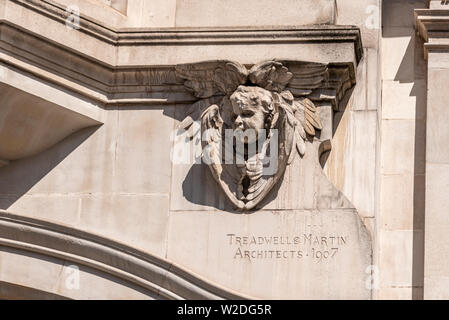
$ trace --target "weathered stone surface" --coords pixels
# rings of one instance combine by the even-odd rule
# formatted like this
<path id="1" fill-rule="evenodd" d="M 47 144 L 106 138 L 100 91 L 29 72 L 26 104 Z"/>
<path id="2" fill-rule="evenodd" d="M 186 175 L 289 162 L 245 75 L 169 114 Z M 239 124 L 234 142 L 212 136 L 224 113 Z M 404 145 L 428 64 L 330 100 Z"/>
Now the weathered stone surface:
<path id="1" fill-rule="evenodd" d="M 426 69 L 422 45 L 414 29 L 413 21 L 414 9 L 420 9 L 426 5 L 426 1 L 383 1 L 382 15 L 383 21 L 380 63 L 382 70 L 381 108 L 379 115 L 379 127 L 380 131 L 378 168 L 379 172 L 378 189 L 379 203 L 377 219 L 378 240 L 376 265 L 379 265 L 377 299 L 421 299 L 423 295 L 424 259 L 424 243 L 423 230 L 425 195 L 424 173 L 425 169 L 425 135 L 426 84 L 423 77 Z"/>
<path id="2" fill-rule="evenodd" d="M 414 259 L 418 260 L 417 254 L 419 255 L 422 251 L 423 235 L 423 231 L 401 230 L 397 230 L 393 231 L 382 231 L 379 239 L 381 248 L 379 270 L 389 270 L 379 280 L 379 284 L 380 288 L 409 287 L 415 286 L 418 287 L 423 285 L 422 279 L 414 279 L 414 273 L 419 273 L 419 270 L 413 264 Z"/>
<path id="3" fill-rule="evenodd" d="M 177 0 L 154 0 L 150 1 L 146 0 L 128 0 L 127 20 L 122 23 L 121 27 L 151 27 L 156 28 L 171 27 L 175 27 L 177 4 Z"/>
<path id="4" fill-rule="evenodd" d="M 378 44 L 381 27 L 380 4 L 381 0 L 361 0 L 357 1 L 345 0 L 336 0 L 336 24 L 341 25 L 357 25 L 361 30 L 364 47 L 369 48 L 377 48 Z"/>
<path id="5" fill-rule="evenodd" d="M 58 296 L 73 299 L 81 299 L 102 300 L 113 299 L 124 300 L 131 299 L 142 300 L 151 298 L 118 278 L 111 277 L 105 278 L 92 268 L 86 267 L 75 269 L 71 264 L 59 259 L 53 259 L 37 254 L 30 253 L 0 246 L 0 288 L 3 288 L 3 281 L 7 282 L 13 280 L 16 285 L 37 289 L 47 293 L 51 293 Z M 79 276 L 78 280 L 73 281 L 75 272 Z M 29 299 L 30 297 L 25 296 L 21 299 Z M 37 300 L 43 297 L 38 295 Z"/>
<path id="6" fill-rule="evenodd" d="M 391 214 L 386 214 L 379 217 L 379 222 L 384 230 L 413 230 L 415 221 L 413 213 L 414 213 L 414 202 L 410 200 L 413 199 L 415 190 L 414 185 L 414 177 L 411 175 L 401 175 L 386 175 L 382 176 L 381 185 L 381 197 L 380 201 L 381 205 L 380 211 Z M 420 190 L 420 192 L 424 192 L 426 190 Z"/>
<path id="7" fill-rule="evenodd" d="M 192 105 L 193 111 L 180 123 L 180 130 L 194 130 L 196 122 L 201 121 L 202 161 L 209 166 L 213 177 L 236 209 L 246 211 L 255 208 L 275 186 L 283 174 L 286 167 L 298 156 L 304 157 L 306 150 L 306 141 L 315 139 L 323 127 L 317 107 L 307 96 L 311 95 L 315 89 L 322 87 L 328 77 L 328 68 L 325 64 L 307 63 L 299 61 L 266 61 L 255 65 L 249 70 L 238 62 L 226 61 L 210 61 L 196 64 L 178 65 L 176 69 L 177 75 L 185 80 L 185 85 L 196 97 L 203 99 Z M 193 134 L 187 134 L 190 139 L 199 139 Z M 310 83 L 310 78 L 314 79 L 314 83 Z M 235 135 L 235 140 L 229 136 Z"/>
<path id="8" fill-rule="evenodd" d="M 375 216 L 375 209 L 376 161 L 377 125 L 377 112 L 368 110 L 362 111 L 345 110 L 344 114 L 340 113 L 336 115 L 336 124 L 335 133 L 332 140 L 332 150 L 324 168 L 326 174 L 339 190 L 348 197 L 358 210 L 363 217 Z"/>
<path id="9" fill-rule="evenodd" d="M 367 81 L 366 85 L 368 89 L 367 90 L 367 110 L 379 110 L 379 103 L 381 95 L 381 89 L 380 91 L 381 81 L 381 77 L 379 73 L 380 66 L 379 57 L 379 50 L 376 46 L 376 48 L 368 48 L 366 51 L 367 67 Z"/>
<path id="10" fill-rule="evenodd" d="M 444 236 L 448 226 L 448 222 L 445 209 L 448 204 L 448 199 L 445 192 L 449 186 L 449 176 L 448 172 L 449 164 L 437 164 L 428 162 L 426 168 L 426 211 L 425 232 L 426 236 L 425 251 L 425 256 L 424 291 L 425 299 L 446 299 L 449 293 L 447 282 L 447 270 L 448 260 L 446 255 L 442 254 L 448 247 L 448 243 Z"/>
<path id="11" fill-rule="evenodd" d="M 423 80 L 415 80 L 414 82 L 406 83 L 384 80 L 383 85 L 382 106 L 382 119 L 417 119 L 421 120 L 425 118 L 425 111 L 426 95 L 424 94 L 426 90 L 426 82 Z"/>
<path id="12" fill-rule="evenodd" d="M 446 148 L 440 148 L 441 143 L 449 138 L 449 127 L 446 122 L 448 118 L 446 104 L 446 87 L 442 85 L 449 77 L 449 70 L 445 69 L 441 70 L 431 68 L 428 73 L 428 79 L 429 87 L 427 99 L 428 99 L 427 118 L 427 144 L 426 161 L 433 163 L 449 163 L 449 150 Z M 431 59 L 437 58 L 436 56 Z"/>
<path id="13" fill-rule="evenodd" d="M 383 120 L 382 137 L 383 144 L 382 155 L 382 167 L 384 174 L 406 174 L 423 173 L 424 171 L 425 162 L 424 155 L 417 150 L 423 150 L 425 143 L 422 133 L 425 127 L 421 126 L 416 126 L 415 120 Z M 394 134 L 399 131 L 401 135 Z M 417 154 L 416 158 L 410 156 Z M 415 134 L 417 140 L 415 142 Z M 408 137 L 414 137 L 411 139 Z"/>
<path id="14" fill-rule="evenodd" d="M 168 193 L 169 191 L 171 168 L 170 153 L 171 147 L 171 136 L 174 130 L 174 122 L 173 118 L 174 110 L 173 106 L 167 106 L 162 108 L 158 107 L 146 109 L 142 108 L 132 109 L 121 109 L 117 111 L 118 133 L 114 154 L 116 162 L 115 165 L 114 188 L 117 192 L 132 193 Z M 151 172 L 151 174 L 141 174 L 144 172 Z M 139 168 L 139 170 L 133 170 L 133 168 Z"/>
<path id="15" fill-rule="evenodd" d="M 31 94 L 1 82 L 0 87 L 2 94 L 0 100 L 2 107 L 0 111 L 0 159 L 11 161 L 31 156 L 43 151 L 75 132 L 85 128 L 101 124 L 100 122 L 85 115 L 72 110 L 66 105 L 58 105 L 42 98 Z M 9 83 L 9 79 L 5 76 L 2 80 Z"/>
<path id="16" fill-rule="evenodd" d="M 244 2 L 236 0 L 229 0 L 225 2 L 218 0 L 212 0 L 208 1 L 200 0 L 177 0 L 176 16 L 176 27 L 200 27 L 223 26 L 257 26 L 278 25 L 282 26 L 295 25 L 330 24 L 334 22 L 335 3 L 331 0 L 289 0 L 278 2 L 274 6 L 271 0 L 249 0 Z"/>
<path id="17" fill-rule="evenodd" d="M 413 30 L 414 24 L 414 10 L 417 9 L 426 8 L 426 3 L 429 0 L 412 0 L 408 1 L 394 0 L 387 1 L 383 1 L 382 19 L 384 24 L 390 27 L 406 27 Z"/>
<path id="18" fill-rule="evenodd" d="M 206 211 L 172 212 L 168 252 L 168 259 L 181 263 L 192 270 L 238 291 L 263 299 L 285 298 L 290 299 L 370 299 L 371 291 L 364 286 L 368 274 L 364 272 L 371 263 L 371 249 L 369 245 L 369 236 L 357 213 L 353 210 L 329 210 L 262 211 L 247 215 L 239 215 L 222 211 L 210 212 Z M 315 239 L 310 243 L 305 237 Z M 262 276 L 264 281 L 257 281 Z M 321 259 L 316 257 L 322 255 Z"/>
<path id="19" fill-rule="evenodd" d="M 386 26 L 383 32 L 381 47 L 382 53 L 382 78 L 385 80 L 394 80 L 404 82 L 412 82 L 414 78 L 414 32 L 413 28 Z"/>
<path id="20" fill-rule="evenodd" d="M 294 209 L 301 210 L 308 209 L 329 208 L 333 209 L 351 207 L 350 203 L 342 193 L 337 191 L 324 174 L 318 162 L 317 148 L 308 144 L 305 157 L 294 161 L 291 165 L 286 168 L 284 176 L 278 185 L 268 194 L 266 199 L 257 207 L 269 210 L 289 210 Z M 212 188 L 217 189 L 216 184 L 208 170 L 206 165 L 202 164 L 192 165 L 181 165 L 173 164 L 171 210 L 178 211 L 207 211 L 213 208 L 221 210 L 231 210 L 236 209 L 225 198 L 223 192 L 206 192 Z M 189 188 L 190 185 L 195 185 L 195 188 Z"/>
<path id="21" fill-rule="evenodd" d="M 173 164 L 169 235 L 167 257 L 198 273 L 239 292 L 255 297 L 269 299 L 277 298 L 300 299 L 308 297 L 319 299 L 371 299 L 371 289 L 366 287 L 367 271 L 372 262 L 371 236 L 359 215 L 343 194 L 332 185 L 324 174 L 318 160 L 318 151 L 319 141 L 305 143 L 307 148 L 304 156 L 296 158 L 286 169 L 281 181 L 255 209 L 243 214 L 235 209 L 217 185 L 205 164 L 189 165 Z M 352 245 L 348 244 L 343 257 L 338 258 L 321 263 L 309 259 L 317 250 L 329 252 L 324 255 L 331 255 L 329 249 L 338 252 L 327 244 L 322 243 L 316 248 L 303 244 L 280 244 L 274 245 L 265 243 L 255 244 L 235 245 L 230 235 L 241 237 L 282 237 L 291 239 L 315 233 L 320 237 L 333 237 L 337 234 L 347 234 L 348 238 L 357 239 Z M 279 250 L 281 255 L 291 255 L 301 250 L 301 258 L 264 256 L 272 254 L 269 250 Z M 263 274 L 273 274 L 272 278 L 266 279 L 265 285 L 254 280 Z M 267 282 L 271 289 L 269 293 L 265 290 Z M 290 270 L 302 270 L 297 273 Z M 289 274 L 288 278 L 280 275 Z"/>
<path id="22" fill-rule="evenodd" d="M 424 30 L 445 29 L 448 5 L 430 0 L 431 10 L 422 10 L 428 1 L 330 0 L 271 1 L 137 0 L 117 1 L 58 0 L 47 2 L 32 0 L 0 1 L 0 81 L 23 92 L 21 96 L 2 87 L 2 115 L 20 100 L 22 116 L 38 110 L 38 117 L 18 118 L 37 127 L 50 138 L 31 137 L 49 144 L 30 157 L 14 161 L 0 153 L 0 207 L 25 217 L 47 220 L 87 232 L 88 237 L 103 236 L 110 245 L 98 254 L 96 245 L 84 246 L 80 234 L 59 248 L 67 261 L 51 260 L 50 250 L 41 256 L 9 252 L 1 258 L 9 262 L 0 268 L 0 298 L 19 289 L 12 284 L 2 287 L 8 281 L 24 286 L 29 285 L 53 297 L 90 298 L 162 298 L 145 292 L 148 286 L 167 284 L 159 291 L 164 298 L 214 298 L 218 297 L 407 299 L 438 298 L 447 296 L 447 262 L 441 253 L 447 247 L 445 214 L 448 164 L 446 118 L 446 70 L 449 65 L 447 39 Z M 209 94 L 210 84 L 194 84 L 189 92 L 174 66 L 208 60 L 233 60 L 250 70 L 255 63 L 270 60 L 300 60 L 334 66 L 328 80 L 307 78 L 306 85 L 320 84 L 320 90 L 310 95 L 323 126 L 305 142 L 305 152 L 286 167 L 284 173 L 253 210 L 238 213 L 204 164 L 175 164 L 170 157 L 175 143 L 171 138 L 174 127 L 185 118 L 192 103 Z M 286 259 L 283 252 L 289 249 L 325 252 L 326 245 L 231 245 L 229 235 L 287 237 L 316 234 L 329 240 L 336 233 L 346 238 L 333 260 Z M 264 74 L 272 71 L 262 66 L 257 75 L 240 83 L 266 98 L 254 84 L 271 94 L 286 91 L 290 75 L 283 68 L 273 69 L 273 78 Z M 67 291 L 64 282 L 58 276 L 68 262 L 82 265 L 81 284 L 91 283 L 76 293 Z M 72 127 L 64 120 L 75 113 L 104 125 L 69 135 Z M 20 245 L 35 245 L 41 238 L 30 232 L 10 232 L 8 237 L 0 237 L 1 245 L 9 249 L 16 234 L 29 239 Z M 65 27 L 67 5 L 76 5 L 81 9 L 80 30 Z M 281 258 L 245 258 L 245 252 L 254 248 L 281 250 Z M 45 114 L 61 109 L 64 116 L 53 119 L 51 128 Z M 0 140 L 0 150 L 18 142 L 17 138 Z M 56 240 L 45 238 L 38 250 L 54 244 Z M 413 10 L 418 9 L 415 23 L 422 39 L 414 33 Z M 248 104 L 247 97 L 236 97 L 234 104 Z M 151 268 L 147 266 L 148 253 L 157 258 Z M 365 289 L 371 275 L 375 278 L 373 290 Z M 32 99 L 19 100 L 25 95 L 41 98 L 44 104 Z M 334 92 L 332 86 L 341 81 L 341 94 Z M 130 246 L 117 253 L 118 241 Z M 33 279 L 33 269 L 41 273 L 44 279 Z M 0 122 L 0 133 L 12 127 Z M 243 259 L 234 258 L 238 249 L 243 250 Z M 99 287 L 98 294 L 89 292 L 91 285 Z M 165 266 L 155 276 L 153 266 Z M 185 276 L 184 286 L 173 279 Z M 95 270 L 82 269 L 92 261 Z M 134 277 L 137 289 L 130 285 L 129 277 Z M 76 260 L 85 253 L 89 262 Z M 64 130 L 60 136 L 50 128 Z M 22 264 L 15 274 L 13 264 Z M 126 258 L 117 258 L 126 251 Z M 226 84 L 230 77 L 220 79 Z"/>

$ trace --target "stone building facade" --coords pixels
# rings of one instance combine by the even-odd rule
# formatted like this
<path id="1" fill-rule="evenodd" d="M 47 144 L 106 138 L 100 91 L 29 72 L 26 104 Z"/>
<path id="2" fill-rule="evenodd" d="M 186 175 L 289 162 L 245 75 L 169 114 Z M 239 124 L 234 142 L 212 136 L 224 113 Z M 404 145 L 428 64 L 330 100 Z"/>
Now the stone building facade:
<path id="1" fill-rule="evenodd" d="M 0 298 L 102 299 L 449 299 L 449 265 L 446 253 L 449 200 L 449 112 L 446 107 L 445 79 L 449 76 L 449 4 L 439 0 L 226 0 L 0 0 L 0 263 Z M 267 147 L 250 154 L 251 137 L 242 139 L 242 163 L 238 163 L 238 136 L 227 144 L 226 131 L 235 134 L 240 129 L 265 129 L 254 145 Z M 224 155 L 229 148 L 232 160 L 226 163 Z"/>

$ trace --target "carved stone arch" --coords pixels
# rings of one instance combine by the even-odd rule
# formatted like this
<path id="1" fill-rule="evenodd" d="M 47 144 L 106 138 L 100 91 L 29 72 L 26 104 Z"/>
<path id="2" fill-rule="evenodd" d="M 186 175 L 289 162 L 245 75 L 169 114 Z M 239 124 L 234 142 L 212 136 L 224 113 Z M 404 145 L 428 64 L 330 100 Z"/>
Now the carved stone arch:
<path id="1" fill-rule="evenodd" d="M 15 288 L 28 294 L 33 294 L 38 297 L 44 296 L 72 299 L 217 299 L 246 299 L 250 298 L 214 284 L 180 267 L 161 258 L 140 251 L 105 238 L 74 229 L 36 219 L 20 217 L 0 210 L 0 258 L 0 298 L 3 290 L 7 297 L 11 297 L 10 291 Z M 83 286 L 83 282 L 89 284 Z"/>
<path id="2" fill-rule="evenodd" d="M 29 287 L 23 286 L 2 281 L 0 281 L 0 299 L 5 300 L 67 300 L 68 298 L 63 296 L 44 291 Z"/>

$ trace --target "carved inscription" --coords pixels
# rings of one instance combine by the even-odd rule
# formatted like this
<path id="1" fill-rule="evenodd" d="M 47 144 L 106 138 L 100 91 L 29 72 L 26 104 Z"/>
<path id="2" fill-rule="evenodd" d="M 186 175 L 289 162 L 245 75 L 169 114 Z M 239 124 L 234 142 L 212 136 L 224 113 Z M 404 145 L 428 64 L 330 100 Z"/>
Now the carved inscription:
<path id="1" fill-rule="evenodd" d="M 229 245 L 235 249 L 233 256 L 234 259 L 246 259 L 250 260 L 269 259 L 312 259 L 314 262 L 319 263 L 335 258 L 344 246 L 348 245 L 348 236 L 340 235 L 324 235 L 307 233 L 290 236 L 279 236 L 267 235 L 261 236 L 257 235 L 243 236 L 235 234 L 227 234 L 227 240 Z"/>

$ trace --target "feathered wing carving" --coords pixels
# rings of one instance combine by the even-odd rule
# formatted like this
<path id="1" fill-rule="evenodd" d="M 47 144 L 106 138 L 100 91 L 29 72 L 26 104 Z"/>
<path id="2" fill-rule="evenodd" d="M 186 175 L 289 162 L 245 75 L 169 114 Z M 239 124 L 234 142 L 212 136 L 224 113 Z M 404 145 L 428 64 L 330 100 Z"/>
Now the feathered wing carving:
<path id="1" fill-rule="evenodd" d="M 203 112 L 213 104 L 216 103 L 217 99 L 212 98 L 208 99 L 203 99 L 198 101 L 190 106 L 186 112 L 186 116 L 182 122 L 178 125 L 178 129 L 182 129 L 188 131 L 188 136 L 191 140 L 196 133 L 194 123 L 200 119 Z"/>
<path id="2" fill-rule="evenodd" d="M 299 106 L 300 109 L 304 110 L 304 118 L 303 122 L 304 124 L 304 128 L 307 134 L 311 136 L 315 136 L 317 134 L 316 133 L 315 129 L 322 130 L 322 124 L 318 113 L 317 108 L 313 102 L 307 98 L 303 98 L 303 99 L 298 100 Z"/>
<path id="3" fill-rule="evenodd" d="M 284 60 L 273 60 L 271 61 L 267 61 L 254 65 L 249 72 L 249 77 L 252 82 L 268 90 L 279 92 L 286 90 L 288 90 L 295 96 L 306 96 L 312 93 L 313 90 L 321 87 L 323 83 L 328 81 L 328 68 L 326 64 L 308 62 Z"/>
<path id="4" fill-rule="evenodd" d="M 179 126 L 184 129 L 191 129 L 194 121 L 201 120 L 201 127 L 203 152 L 202 156 L 203 160 L 209 167 L 215 180 L 222 188 L 226 195 L 238 209 L 245 210 L 253 209 L 268 193 L 284 173 L 286 166 L 292 162 L 297 154 L 304 156 L 306 152 L 306 142 L 316 136 L 316 131 L 322 129 L 322 125 L 317 107 L 307 96 L 311 94 L 314 89 L 321 87 L 327 80 L 328 70 L 325 64 L 295 61 L 282 61 L 272 60 L 257 64 L 248 71 L 243 65 L 229 61 L 209 61 L 200 63 L 180 65 L 176 67 L 177 75 L 185 80 L 185 86 L 201 99 L 191 107 L 186 118 Z M 248 158 L 244 164 L 224 164 L 224 147 L 233 148 L 225 145 L 223 130 L 231 128 L 232 108 L 230 97 L 237 90 L 238 86 L 246 84 L 248 80 L 255 85 L 271 92 L 275 112 L 271 120 L 271 129 L 278 129 L 278 168 L 275 174 L 263 175 L 263 166 L 257 156 Z"/>
<path id="5" fill-rule="evenodd" d="M 313 138 L 316 134 L 316 130 L 322 130 L 322 125 L 317 108 L 313 102 L 305 97 L 311 94 L 313 90 L 321 87 L 324 83 L 328 81 L 328 68 L 326 64 L 308 62 L 284 60 L 273 60 L 259 63 L 252 67 L 248 76 L 253 83 L 273 92 L 275 99 L 286 118 L 282 130 L 291 130 L 292 132 L 283 132 L 288 152 L 288 165 L 292 162 L 296 153 L 292 152 L 295 147 L 300 156 L 304 156 L 306 147 L 305 143 L 308 135 Z"/>
<path id="6" fill-rule="evenodd" d="M 287 166 L 292 163 L 298 153 L 302 158 L 306 152 L 306 141 L 315 136 L 317 130 L 321 130 L 322 126 L 318 110 L 311 100 L 304 98 L 295 99 L 290 91 L 283 91 L 280 93 L 273 93 L 274 100 L 278 111 L 278 120 L 273 128 L 278 130 L 278 152 L 277 173 L 268 176 L 262 175 L 259 167 L 257 161 L 250 163 L 251 159 L 248 159 L 245 168 L 246 172 L 250 179 L 248 193 L 245 197 L 246 202 L 244 209 L 251 210 L 267 195 L 282 176 Z"/>
<path id="7" fill-rule="evenodd" d="M 216 60 L 214 61 L 207 61 L 198 63 L 177 65 L 176 70 L 177 75 L 185 80 L 184 85 L 189 90 L 198 98 L 208 98 L 217 95 L 228 95 L 235 91 L 239 85 L 243 84 L 247 81 L 248 71 L 243 65 L 235 62 L 224 60 Z"/>
<path id="8" fill-rule="evenodd" d="M 267 61 L 257 64 L 250 69 L 249 74 L 249 78 L 251 82 L 267 90 L 272 91 L 279 92 L 283 91 L 294 75 L 289 71 L 287 67 L 280 62 L 272 60 L 274 61 Z"/>
<path id="9" fill-rule="evenodd" d="M 274 94 L 279 104 L 279 109 L 282 110 L 285 119 L 281 124 L 281 129 L 284 136 L 285 142 L 284 146 L 285 150 L 279 150 L 279 154 L 283 153 L 286 155 L 287 163 L 288 164 L 292 163 L 297 152 L 301 157 L 305 155 L 306 149 L 306 143 L 308 136 L 313 138 L 316 134 L 316 130 L 321 130 L 322 126 L 318 111 L 312 101 L 306 98 L 295 99 L 290 91 L 284 91 L 280 94 Z"/>
<path id="10" fill-rule="evenodd" d="M 218 105 L 214 104 L 205 110 L 201 116 L 201 130 L 203 135 L 202 140 L 202 158 L 204 162 L 213 168 L 213 173 L 217 174 L 221 174 L 222 170 L 221 163 L 222 129 L 223 125 L 223 121 L 220 114 L 220 109 Z"/>
<path id="11" fill-rule="evenodd" d="M 201 115 L 201 130 L 203 135 L 202 146 L 202 159 L 209 167 L 214 178 L 221 186 L 226 195 L 238 209 L 245 209 L 245 203 L 235 196 L 238 194 L 238 169 L 225 164 L 224 154 L 224 149 L 223 132 L 224 122 L 221 116 L 222 103 L 221 106 L 214 104 L 207 108 Z"/>

